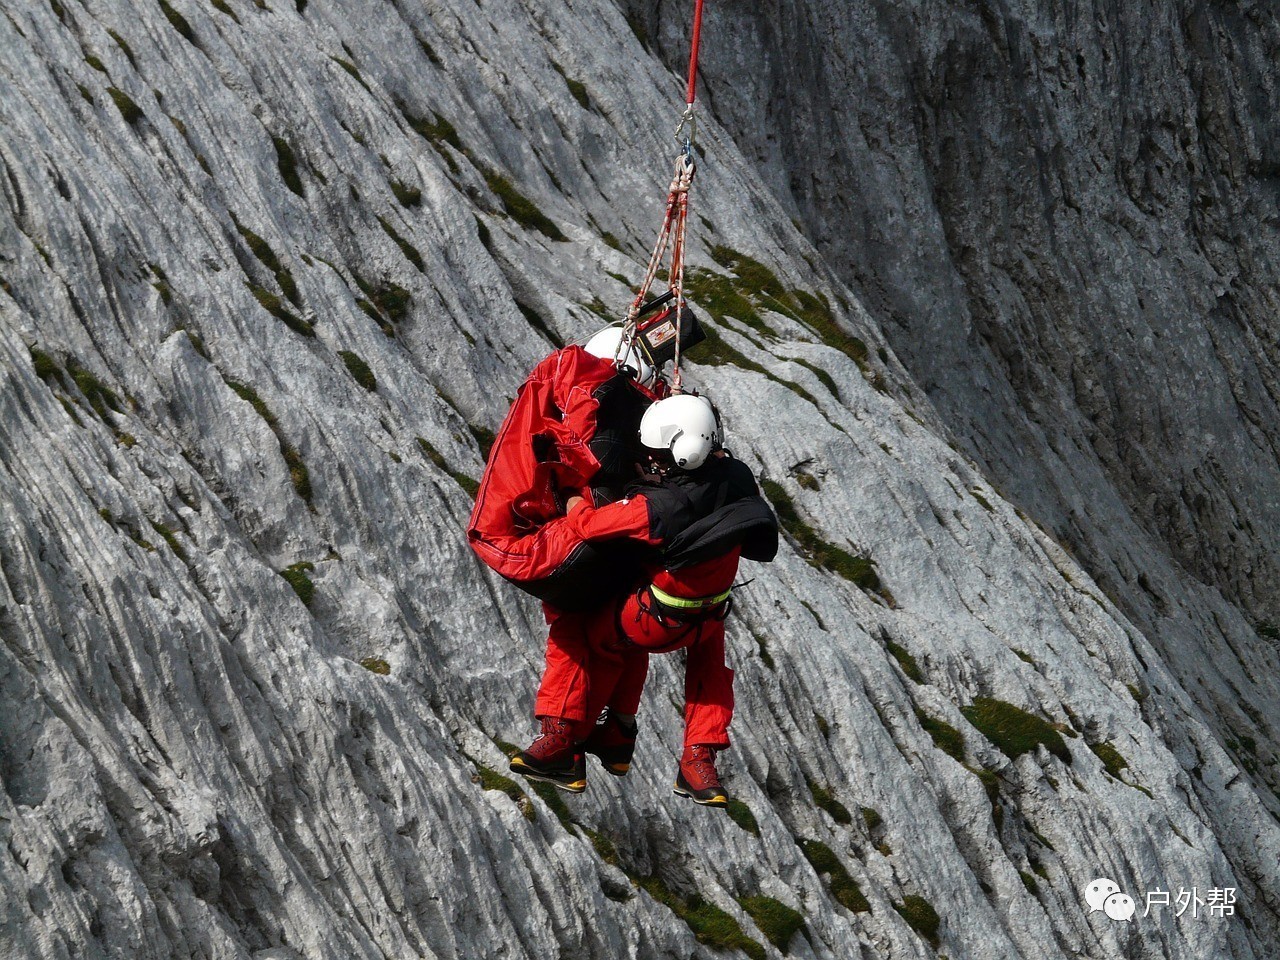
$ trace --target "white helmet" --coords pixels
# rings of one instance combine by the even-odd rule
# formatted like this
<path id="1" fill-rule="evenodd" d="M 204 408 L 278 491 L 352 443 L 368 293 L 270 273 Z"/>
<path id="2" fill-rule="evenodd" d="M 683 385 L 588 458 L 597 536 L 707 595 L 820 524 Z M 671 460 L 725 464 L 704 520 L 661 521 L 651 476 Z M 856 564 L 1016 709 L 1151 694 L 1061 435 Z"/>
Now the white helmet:
<path id="1" fill-rule="evenodd" d="M 610 326 L 599 331 L 590 338 L 583 347 L 585 351 L 594 356 L 615 362 L 619 369 L 631 368 L 635 380 L 646 386 L 652 386 L 656 380 L 657 370 L 645 360 L 638 348 L 629 340 L 625 342 L 622 327 Z"/>
<path id="2" fill-rule="evenodd" d="M 676 395 L 659 401 L 648 408 L 643 416 L 640 427 L 640 439 L 642 444 L 650 449 L 669 450 L 677 466 L 690 471 L 700 467 L 714 449 L 718 447 L 721 439 L 716 416 L 710 401 L 704 397 L 691 395 Z"/>

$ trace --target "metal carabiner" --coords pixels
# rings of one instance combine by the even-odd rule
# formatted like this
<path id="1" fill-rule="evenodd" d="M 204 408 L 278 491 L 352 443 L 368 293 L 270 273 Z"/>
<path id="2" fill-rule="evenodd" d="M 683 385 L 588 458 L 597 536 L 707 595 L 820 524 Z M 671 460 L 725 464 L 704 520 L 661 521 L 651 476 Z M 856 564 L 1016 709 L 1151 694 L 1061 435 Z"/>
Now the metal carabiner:
<path id="1" fill-rule="evenodd" d="M 674 139 L 683 143 L 686 155 L 692 157 L 692 145 L 696 135 L 696 120 L 692 102 L 686 108 L 674 133 Z M 685 133 L 686 127 L 688 131 L 687 135 L 681 136 Z"/>

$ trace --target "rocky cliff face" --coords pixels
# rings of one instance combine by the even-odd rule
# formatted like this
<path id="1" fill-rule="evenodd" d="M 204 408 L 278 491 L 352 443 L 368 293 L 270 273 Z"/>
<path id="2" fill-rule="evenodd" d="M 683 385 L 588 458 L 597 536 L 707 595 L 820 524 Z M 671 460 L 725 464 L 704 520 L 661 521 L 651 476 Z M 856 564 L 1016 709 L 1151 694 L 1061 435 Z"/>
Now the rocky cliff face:
<path id="1" fill-rule="evenodd" d="M 687 373 L 724 405 L 735 452 L 755 468 L 788 524 L 788 545 L 740 594 L 730 633 L 740 709 L 723 769 L 748 811 L 727 819 L 670 797 L 682 677 L 675 657 L 654 662 L 635 770 L 562 804 L 502 779 L 499 740 L 524 742 L 543 643 L 538 607 L 477 565 L 460 536 L 484 447 L 524 374 L 546 351 L 621 312 L 656 229 L 679 93 L 672 12 L 599 4 L 83 3 L 73 0 L 4 9 L 0 232 L 0 804 L 1 952 L 18 957 L 632 957 L 725 955 L 842 957 L 1265 957 L 1280 937 L 1275 779 L 1274 529 L 1274 284 L 1273 163 L 1266 160 L 1274 18 L 1235 4 L 1138 25 L 1105 8 L 1057 24 L 1036 7 L 710 8 L 692 290 L 719 335 Z M 1081 891 L 1101 875 L 1128 891 L 1236 888 L 1235 917 L 1157 907 L 1125 924 L 1086 910 Z"/>

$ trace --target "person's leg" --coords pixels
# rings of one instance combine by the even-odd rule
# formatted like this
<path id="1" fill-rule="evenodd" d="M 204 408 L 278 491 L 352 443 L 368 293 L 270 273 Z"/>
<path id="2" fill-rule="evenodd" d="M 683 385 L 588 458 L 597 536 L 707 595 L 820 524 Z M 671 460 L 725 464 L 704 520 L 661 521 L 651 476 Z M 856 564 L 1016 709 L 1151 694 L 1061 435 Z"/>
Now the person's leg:
<path id="1" fill-rule="evenodd" d="M 618 623 L 619 608 L 626 602 L 620 599 L 587 622 L 586 634 L 591 664 L 586 716 L 591 719 L 590 731 L 582 739 L 582 751 L 598 757 L 606 771 L 616 776 L 624 776 L 629 770 L 634 752 L 637 730 L 635 718 L 648 669 L 648 654 L 621 640 Z"/>
<path id="2" fill-rule="evenodd" d="M 585 628 L 591 614 L 576 612 L 570 613 L 548 610 L 549 630 L 546 645 L 544 672 L 535 699 L 534 714 L 536 718 L 562 718 L 576 724 L 584 722 L 587 717 L 587 694 L 588 684 L 587 667 L 589 654 Z"/>
<path id="3" fill-rule="evenodd" d="M 709 620 L 704 624 L 699 639 L 688 647 L 685 683 L 685 747 L 704 745 L 720 750 L 729 747 L 728 727 L 732 719 L 734 706 L 733 682 L 734 672 L 725 662 L 725 626 L 722 620 Z"/>
<path id="4" fill-rule="evenodd" d="M 579 741 L 585 736 L 589 652 L 586 640 L 586 624 L 590 614 L 568 613 L 547 608 L 549 626 L 544 669 L 535 700 L 534 714 L 541 724 L 541 732 L 527 748 L 511 758 L 510 769 L 529 778 L 549 782 L 571 792 L 580 792 L 586 788 L 585 764 Z"/>

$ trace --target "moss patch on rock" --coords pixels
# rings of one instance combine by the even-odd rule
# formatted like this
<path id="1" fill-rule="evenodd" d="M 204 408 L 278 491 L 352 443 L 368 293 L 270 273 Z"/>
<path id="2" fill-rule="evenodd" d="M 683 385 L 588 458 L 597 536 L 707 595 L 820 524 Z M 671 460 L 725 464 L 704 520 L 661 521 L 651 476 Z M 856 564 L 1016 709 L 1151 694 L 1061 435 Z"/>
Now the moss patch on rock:
<path id="1" fill-rule="evenodd" d="M 672 910 L 690 929 L 699 942 L 720 950 L 741 950 L 754 960 L 764 960 L 766 953 L 762 945 L 745 934 L 736 919 L 720 908 L 697 895 L 685 897 L 670 889 L 659 876 L 633 877 L 639 887 L 649 893 L 652 897 Z"/>
<path id="2" fill-rule="evenodd" d="M 298 172 L 296 155 L 291 145 L 283 137 L 273 136 L 272 141 L 277 155 L 277 168 L 287 187 L 298 196 L 305 198 L 305 190 Z"/>
<path id="3" fill-rule="evenodd" d="M 549 219 L 533 202 L 518 190 L 507 178 L 497 171 L 487 167 L 482 173 L 489 188 L 498 198 L 507 214 L 521 226 L 539 231 L 553 241 L 564 242 L 568 239 L 554 222 Z"/>
<path id="4" fill-rule="evenodd" d="M 282 456 L 290 473 L 291 482 L 299 496 L 311 507 L 313 494 L 308 470 L 300 455 L 287 439 L 276 417 L 253 388 L 240 382 L 228 379 L 226 382 L 229 388 L 252 406 L 256 413 L 261 417 L 276 436 Z"/>
<path id="5" fill-rule="evenodd" d="M 425 273 L 425 263 L 418 249 L 401 236 L 385 218 L 378 216 L 378 221 L 384 231 L 397 245 L 401 250 L 403 254 L 416 268 L 420 272 Z"/>
<path id="6" fill-rule="evenodd" d="M 126 94 L 115 86 L 107 86 L 107 92 L 116 106 L 124 120 L 131 125 L 135 125 L 145 118 L 145 114 L 137 104 Z"/>
<path id="7" fill-rule="evenodd" d="M 928 900 L 918 895 L 907 895 L 901 903 L 893 903 L 894 908 L 912 928 L 936 950 L 940 943 L 938 933 L 940 918 L 935 909 Z"/>
<path id="8" fill-rule="evenodd" d="M 286 580 L 304 604 L 309 607 L 314 597 L 315 585 L 307 574 L 315 570 L 315 566 L 312 562 L 303 561 L 291 565 L 283 570 L 279 571 L 279 575 Z"/>
<path id="9" fill-rule="evenodd" d="M 725 811 L 730 820 L 742 829 L 754 835 L 759 836 L 759 826 L 750 808 L 742 801 L 736 798 L 731 798 L 728 803 Z"/>
<path id="10" fill-rule="evenodd" d="M 898 663 L 906 676 L 917 684 L 925 683 L 924 676 L 915 658 L 902 646 L 891 640 L 886 640 L 886 648 Z"/>
<path id="11" fill-rule="evenodd" d="M 1012 760 L 1042 745 L 1065 763 L 1071 764 L 1071 756 L 1060 733 L 1050 723 L 1008 702 L 988 697 L 979 697 L 961 711 L 971 724 Z"/>
<path id="12" fill-rule="evenodd" d="M 835 798 L 828 787 L 806 778 L 806 783 L 815 804 L 830 815 L 837 823 L 847 825 L 852 822 L 852 818 L 847 808 Z"/>
<path id="13" fill-rule="evenodd" d="M 892 599 L 875 570 L 875 561 L 869 557 L 857 555 L 826 541 L 807 523 L 801 519 L 792 499 L 780 483 L 766 478 L 760 481 L 764 494 L 773 504 L 782 527 L 795 544 L 803 557 L 813 566 L 835 573 L 866 591 L 877 595 L 888 602 Z"/>
<path id="14" fill-rule="evenodd" d="M 375 392 L 377 388 L 377 379 L 367 364 L 355 351 L 343 350 L 338 353 L 351 376 L 360 386 L 370 392 Z"/>
<path id="15" fill-rule="evenodd" d="M 870 903 L 829 846 L 817 840 L 801 839 L 799 843 L 802 852 L 818 874 L 824 878 L 833 897 L 843 906 L 852 912 L 869 912 L 871 908 Z"/>
<path id="16" fill-rule="evenodd" d="M 785 954 L 793 937 L 806 929 L 804 915 L 774 898 L 762 895 L 739 897 L 738 902 L 757 927 L 776 948 Z"/>
<path id="17" fill-rule="evenodd" d="M 965 740 L 963 734 L 957 728 L 942 720 L 917 709 L 915 714 L 922 727 L 930 736 L 936 747 L 963 764 L 965 755 Z"/>
<path id="18" fill-rule="evenodd" d="M 474 498 L 479 491 L 479 483 L 472 478 L 453 469 L 446 460 L 432 444 L 424 438 L 417 436 L 416 441 L 424 457 L 455 480 L 470 497 Z"/>
<path id="19" fill-rule="evenodd" d="M 1117 779 L 1121 779 L 1120 775 L 1122 771 L 1128 767 L 1128 763 L 1111 741 L 1107 741 L 1099 744 L 1089 744 L 1090 748 L 1102 762 L 1107 773 Z"/>

